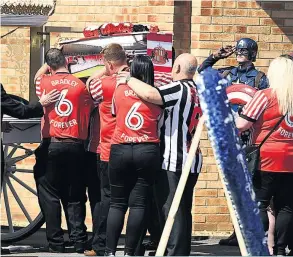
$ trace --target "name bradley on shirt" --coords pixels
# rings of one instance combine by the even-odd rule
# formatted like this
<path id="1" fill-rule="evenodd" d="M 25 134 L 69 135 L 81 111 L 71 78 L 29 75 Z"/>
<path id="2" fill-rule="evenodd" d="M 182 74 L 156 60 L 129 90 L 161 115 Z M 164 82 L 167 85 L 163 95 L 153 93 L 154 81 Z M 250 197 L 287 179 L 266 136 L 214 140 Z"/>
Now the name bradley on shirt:
<path id="1" fill-rule="evenodd" d="M 125 90 L 124 93 L 126 97 L 131 96 L 137 97 L 136 93 L 132 90 Z"/>
<path id="2" fill-rule="evenodd" d="M 61 84 L 65 84 L 69 85 L 73 87 L 76 87 L 78 84 L 79 83 L 73 80 L 67 79 L 59 79 L 57 80 L 53 80 L 51 81 L 51 85 L 54 86 Z"/>

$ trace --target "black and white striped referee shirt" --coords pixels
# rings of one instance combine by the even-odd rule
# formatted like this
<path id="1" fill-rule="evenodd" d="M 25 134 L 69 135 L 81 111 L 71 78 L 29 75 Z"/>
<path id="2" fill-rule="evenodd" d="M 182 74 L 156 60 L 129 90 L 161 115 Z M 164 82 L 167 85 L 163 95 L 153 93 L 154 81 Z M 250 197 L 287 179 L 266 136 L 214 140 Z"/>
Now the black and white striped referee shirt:
<path id="1" fill-rule="evenodd" d="M 182 172 L 182 170 L 186 161 L 192 137 L 195 131 L 199 118 L 202 114 L 196 89 L 196 85 L 193 80 L 187 80 L 176 81 L 166 85 L 157 88 L 163 100 L 164 114 L 159 122 L 160 130 L 161 149 L 162 159 L 162 169 L 175 172 Z M 202 156 L 198 148 L 197 154 L 194 159 L 191 170 L 192 173 L 199 173 L 202 165 Z"/>

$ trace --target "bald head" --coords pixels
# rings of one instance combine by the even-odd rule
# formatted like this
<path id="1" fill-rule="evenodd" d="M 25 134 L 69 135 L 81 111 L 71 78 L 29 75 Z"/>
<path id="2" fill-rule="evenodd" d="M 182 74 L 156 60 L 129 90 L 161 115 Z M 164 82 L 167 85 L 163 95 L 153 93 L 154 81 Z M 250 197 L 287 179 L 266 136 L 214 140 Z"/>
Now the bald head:
<path id="1" fill-rule="evenodd" d="M 176 58 L 172 71 L 173 80 L 187 79 L 191 79 L 194 77 L 197 67 L 197 58 L 192 55 L 187 53 L 183 53 Z"/>

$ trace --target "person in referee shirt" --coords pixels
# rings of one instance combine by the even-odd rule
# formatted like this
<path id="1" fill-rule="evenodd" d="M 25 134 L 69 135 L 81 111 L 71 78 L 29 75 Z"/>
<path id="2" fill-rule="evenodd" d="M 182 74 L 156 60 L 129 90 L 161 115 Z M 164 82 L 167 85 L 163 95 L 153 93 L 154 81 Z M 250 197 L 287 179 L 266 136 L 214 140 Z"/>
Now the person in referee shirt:
<path id="1" fill-rule="evenodd" d="M 45 218 L 46 224 L 46 233 L 49 246 L 41 250 L 43 251 L 56 252 L 64 252 L 64 244 L 63 231 L 61 227 L 61 203 L 68 212 L 68 221 L 70 229 L 70 239 L 74 241 L 75 251 L 80 253 L 84 251 L 87 238 L 86 227 L 84 223 L 85 215 L 84 190 L 85 184 L 83 171 L 85 154 L 84 143 L 87 138 L 90 113 L 93 107 L 93 102 L 83 82 L 69 73 L 63 53 L 58 48 L 53 48 L 48 50 L 45 56 L 46 63 L 40 68 L 35 77 L 36 89 L 37 97 L 44 89 L 48 92 L 55 89 L 60 92 L 61 96 L 55 106 L 49 106 L 44 109 L 44 114 L 41 125 L 42 142 L 39 148 L 39 154 L 36 153 L 36 168 L 34 171 L 42 174 L 35 174 L 40 206 Z M 40 169 L 45 167 L 45 172 Z M 46 75 L 48 71 L 52 74 Z"/>
<path id="2" fill-rule="evenodd" d="M 134 78 L 128 73 L 123 73 L 119 74 L 118 84 L 122 84 L 127 83 L 132 90 L 143 100 L 153 103 L 164 107 L 164 114 L 160 121 L 161 125 L 160 131 L 162 162 L 162 168 L 159 174 L 156 186 L 156 199 L 164 220 L 160 223 L 163 225 L 168 215 L 175 192 L 186 160 L 192 137 L 196 128 L 199 117 L 202 115 L 196 90 L 196 86 L 193 79 L 197 66 L 197 61 L 195 57 L 190 54 L 185 53 L 178 56 L 174 63 L 172 70 L 172 74 L 173 82 L 167 85 L 156 88 Z M 167 245 L 166 254 L 170 256 L 189 256 L 191 248 L 191 241 L 192 219 L 191 213 L 193 194 L 193 190 L 197 180 L 202 164 L 202 156 L 198 148 L 192 167 L 178 211 L 175 220 L 171 234 Z"/>

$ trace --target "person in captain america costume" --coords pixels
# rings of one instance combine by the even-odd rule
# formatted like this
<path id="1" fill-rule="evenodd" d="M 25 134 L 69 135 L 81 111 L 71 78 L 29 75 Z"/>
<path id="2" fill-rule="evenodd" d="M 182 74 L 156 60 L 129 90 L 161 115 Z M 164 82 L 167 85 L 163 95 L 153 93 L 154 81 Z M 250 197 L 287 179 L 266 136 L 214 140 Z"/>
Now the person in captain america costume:
<path id="1" fill-rule="evenodd" d="M 218 50 L 212 54 L 202 63 L 198 69 L 199 73 L 206 69 L 206 68 L 211 67 L 217 63 L 220 59 L 224 59 L 230 57 L 234 52 L 236 55 L 236 59 L 239 65 L 234 67 L 235 66 L 226 67 L 218 69 L 219 73 L 228 80 L 228 85 L 237 84 L 245 84 L 260 90 L 264 89 L 269 87 L 267 77 L 263 72 L 256 69 L 253 63 L 254 61 L 255 63 L 258 50 L 258 46 L 256 42 L 249 38 L 242 38 L 237 41 L 235 46 L 226 46 Z M 224 245 L 237 246 L 238 242 L 234 230 L 233 234 L 226 239 L 221 239 L 219 242 L 220 245 Z M 241 139 L 244 146 L 249 144 L 250 138 L 250 130 L 241 133 Z M 237 105 L 231 105 L 233 111 L 237 114 L 238 110 L 242 108 L 241 106 Z"/>
<path id="2" fill-rule="evenodd" d="M 255 63 L 258 50 L 258 46 L 256 42 L 249 38 L 242 38 L 237 42 L 235 47 L 229 45 L 221 48 L 212 54 L 202 63 L 198 69 L 199 73 L 204 70 L 208 67 L 211 67 L 217 63 L 220 59 L 224 59 L 230 57 L 234 52 L 236 55 L 236 59 L 239 65 L 235 67 L 234 66 L 226 67 L 218 69 L 218 71 L 228 80 L 229 84 L 241 83 L 249 85 L 258 89 L 264 89 L 268 87 L 267 79 L 264 73 L 256 69 L 253 63 L 254 61 Z"/>

